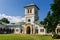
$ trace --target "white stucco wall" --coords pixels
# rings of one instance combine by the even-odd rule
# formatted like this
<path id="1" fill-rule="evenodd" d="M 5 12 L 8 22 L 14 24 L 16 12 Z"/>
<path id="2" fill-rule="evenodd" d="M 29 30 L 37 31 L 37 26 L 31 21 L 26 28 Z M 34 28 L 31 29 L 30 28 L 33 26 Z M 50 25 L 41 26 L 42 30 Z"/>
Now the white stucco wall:
<path id="1" fill-rule="evenodd" d="M 39 34 L 46 34 L 46 31 L 44 27 L 40 27 L 39 30 Z M 44 29 L 44 32 L 40 32 L 40 29 Z"/>
<path id="2" fill-rule="evenodd" d="M 46 32 L 45 28 L 42 26 L 38 25 L 34 23 L 37 18 L 38 20 L 38 9 L 34 6 L 30 6 L 32 7 L 26 7 L 25 10 L 25 20 L 26 24 L 29 23 L 31 23 L 33 25 L 33 29 L 35 30 L 35 27 L 38 27 L 38 34 L 45 34 Z M 28 13 L 29 8 L 30 9 L 32 9 L 32 13 Z M 40 32 L 40 29 L 44 29 L 44 32 Z M 29 19 L 32 21 L 28 22 L 28 20 Z M 34 31 L 34 32 L 35 32 L 35 31 Z"/>
<path id="3" fill-rule="evenodd" d="M 34 6 L 30 7 L 25 8 L 25 21 L 27 24 L 28 22 L 29 24 L 28 19 L 30 19 L 32 21 L 29 23 L 33 24 L 34 24 L 35 19 L 37 18 L 38 14 L 38 9 Z M 32 9 L 32 13 L 28 13 L 28 9 Z M 35 14 L 35 12 L 36 12 L 36 13 Z M 36 15 L 37 13 L 37 16 Z"/>
<path id="4" fill-rule="evenodd" d="M 16 34 L 20 33 L 20 29 L 21 28 L 17 27 L 15 28 L 14 29 L 14 33 Z M 18 31 L 15 30 L 19 29 L 18 30 Z"/>
<path id="5" fill-rule="evenodd" d="M 46 33 L 46 31 L 44 27 L 39 25 L 36 25 L 35 23 L 35 27 L 38 27 L 38 34 L 45 35 Z M 40 29 L 44 29 L 44 32 L 40 32 Z"/>
<path id="6" fill-rule="evenodd" d="M 34 15 L 29 15 L 25 17 L 25 22 L 27 23 L 31 23 L 31 25 L 34 21 Z M 28 20 L 29 19 L 32 21 L 28 22 Z"/>

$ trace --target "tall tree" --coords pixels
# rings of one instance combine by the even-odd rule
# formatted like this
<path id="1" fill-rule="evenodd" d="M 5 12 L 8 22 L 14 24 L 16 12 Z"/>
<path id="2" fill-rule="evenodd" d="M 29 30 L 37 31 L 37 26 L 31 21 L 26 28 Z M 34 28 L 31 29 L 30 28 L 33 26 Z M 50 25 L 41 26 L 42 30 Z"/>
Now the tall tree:
<path id="1" fill-rule="evenodd" d="M 55 27 L 56 28 L 60 21 L 60 0 L 54 0 L 54 2 L 51 6 L 52 14 L 54 21 L 53 23 L 55 24 L 53 24 Z"/>
<path id="2" fill-rule="evenodd" d="M 2 18 L 0 21 L 4 22 L 5 23 L 10 23 L 7 18 Z"/>
<path id="3" fill-rule="evenodd" d="M 52 30 L 52 32 L 55 32 L 55 30 L 60 21 L 60 0 L 54 0 L 54 2 L 51 6 L 52 13 L 51 15 L 49 11 L 48 14 L 46 18 L 45 17 L 44 21 L 40 22 L 45 25 L 43 26 L 48 30 Z"/>
<path id="4" fill-rule="evenodd" d="M 58 21 L 60 21 L 60 0 L 54 0 L 54 5 L 53 3 L 51 7 L 53 14 L 52 14 L 56 19 Z"/>
<path id="5" fill-rule="evenodd" d="M 51 29 L 52 31 L 52 24 L 51 19 L 52 21 L 52 15 L 51 17 L 50 11 L 49 11 L 46 18 L 45 17 L 44 21 L 39 22 L 42 24 L 43 24 L 46 29 L 50 31 Z"/>

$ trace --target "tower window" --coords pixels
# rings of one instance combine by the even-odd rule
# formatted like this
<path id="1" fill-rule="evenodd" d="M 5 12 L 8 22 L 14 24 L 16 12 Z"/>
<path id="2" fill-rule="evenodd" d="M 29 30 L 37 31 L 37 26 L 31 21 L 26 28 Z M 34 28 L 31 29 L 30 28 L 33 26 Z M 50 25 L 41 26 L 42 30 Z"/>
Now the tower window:
<path id="1" fill-rule="evenodd" d="M 32 9 L 28 9 L 28 13 L 32 13 Z"/>
<path id="2" fill-rule="evenodd" d="M 30 8 L 30 13 L 32 13 L 32 10 Z"/>
<path id="3" fill-rule="evenodd" d="M 32 20 L 28 19 L 28 23 L 29 22 Z"/>
<path id="4" fill-rule="evenodd" d="M 29 10 L 28 8 L 28 12 L 29 14 Z"/>

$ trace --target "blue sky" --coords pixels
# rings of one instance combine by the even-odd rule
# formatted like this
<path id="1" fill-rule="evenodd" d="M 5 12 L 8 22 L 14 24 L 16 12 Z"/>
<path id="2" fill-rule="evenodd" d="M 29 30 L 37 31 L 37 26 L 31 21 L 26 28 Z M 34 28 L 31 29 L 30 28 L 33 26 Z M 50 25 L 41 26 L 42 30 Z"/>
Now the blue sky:
<path id="1" fill-rule="evenodd" d="M 44 19 L 45 18 L 47 14 L 50 9 L 50 4 L 53 3 L 53 0 L 0 0 L 0 13 L 5 14 L 11 16 L 19 16 L 24 17 L 24 6 L 25 6 L 33 2 L 34 3 L 40 8 L 39 13 L 38 12 L 40 21 Z"/>

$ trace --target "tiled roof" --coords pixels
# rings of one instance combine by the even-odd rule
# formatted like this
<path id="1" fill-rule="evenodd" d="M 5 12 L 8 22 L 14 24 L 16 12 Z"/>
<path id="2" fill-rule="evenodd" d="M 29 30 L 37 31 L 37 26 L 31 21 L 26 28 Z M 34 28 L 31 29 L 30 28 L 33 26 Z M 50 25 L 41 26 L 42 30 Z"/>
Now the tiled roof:
<path id="1" fill-rule="evenodd" d="M 9 27 L 21 27 L 21 25 L 25 24 L 25 22 L 21 22 L 13 24 L 12 23 L 8 24 L 5 23 L 0 21 L 0 27 L 6 27 L 4 26 Z"/>

